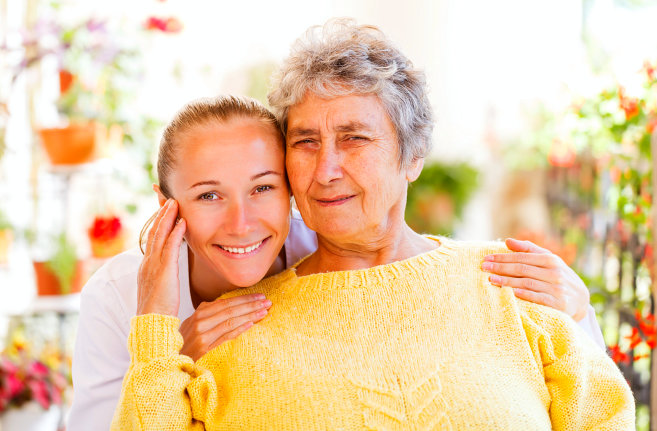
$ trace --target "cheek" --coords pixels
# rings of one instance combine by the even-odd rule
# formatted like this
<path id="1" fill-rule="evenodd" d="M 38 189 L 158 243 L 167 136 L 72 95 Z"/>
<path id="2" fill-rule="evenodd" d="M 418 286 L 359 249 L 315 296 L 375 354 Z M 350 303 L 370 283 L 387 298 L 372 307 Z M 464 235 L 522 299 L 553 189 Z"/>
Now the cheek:
<path id="1" fill-rule="evenodd" d="M 216 214 L 213 214 L 209 211 L 189 210 L 187 211 L 181 211 L 181 216 L 185 218 L 187 226 L 185 236 L 185 238 L 188 243 L 193 244 L 205 241 L 213 235 L 219 225 Z"/>
<path id="2" fill-rule="evenodd" d="M 301 157 L 293 154 L 287 157 L 286 166 L 289 181 L 293 193 L 297 194 L 305 189 L 304 185 L 308 182 L 312 175 L 312 168 L 308 162 L 304 163 Z"/>

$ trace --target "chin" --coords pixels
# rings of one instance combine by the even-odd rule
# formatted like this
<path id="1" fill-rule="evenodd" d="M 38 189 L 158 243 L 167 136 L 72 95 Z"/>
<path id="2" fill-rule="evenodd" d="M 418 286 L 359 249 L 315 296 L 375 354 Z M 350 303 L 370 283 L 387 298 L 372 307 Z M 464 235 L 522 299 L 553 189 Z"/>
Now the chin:
<path id="1" fill-rule="evenodd" d="M 234 285 L 241 288 L 249 287 L 256 284 L 264 278 L 267 272 L 263 272 L 262 274 L 258 273 L 232 274 L 228 277 L 227 277 L 229 282 Z"/>

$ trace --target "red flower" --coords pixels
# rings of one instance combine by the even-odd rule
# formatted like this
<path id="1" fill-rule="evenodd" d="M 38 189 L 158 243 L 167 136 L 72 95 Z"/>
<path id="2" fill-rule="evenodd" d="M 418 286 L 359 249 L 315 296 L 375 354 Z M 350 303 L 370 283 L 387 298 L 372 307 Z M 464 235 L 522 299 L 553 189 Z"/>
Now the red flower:
<path id="1" fill-rule="evenodd" d="M 639 344 L 643 341 L 639 333 L 639 330 L 635 327 L 632 328 L 632 333 L 631 335 L 626 337 L 630 343 L 629 348 L 629 349 L 633 349 Z"/>
<path id="2" fill-rule="evenodd" d="M 629 98 L 625 96 L 623 87 L 619 87 L 619 92 L 620 106 L 625 112 L 627 122 L 639 114 L 639 104 L 637 99 L 633 98 Z"/>
<path id="3" fill-rule="evenodd" d="M 628 354 L 624 352 L 621 351 L 618 345 L 612 345 L 614 346 L 609 346 L 609 349 L 610 355 L 613 361 L 617 364 L 624 363 L 628 363 L 629 365 L 630 358 Z"/>
<path id="4" fill-rule="evenodd" d="M 102 241 L 106 241 L 114 239 L 120 234 L 122 227 L 120 218 L 113 216 L 105 217 L 97 216 L 88 231 L 90 238 Z"/>
<path id="5" fill-rule="evenodd" d="M 559 167 L 570 167 L 574 164 L 576 157 L 575 152 L 571 145 L 565 143 L 559 139 L 554 139 L 548 155 L 548 160 L 551 165 Z"/>
<path id="6" fill-rule="evenodd" d="M 148 18 L 144 25 L 147 30 L 151 30 L 160 31 L 166 33 L 177 33 L 181 31 L 183 27 L 181 21 L 174 17 L 162 18 L 153 16 Z"/>
<path id="7" fill-rule="evenodd" d="M 649 133 L 647 134 L 652 134 L 655 129 L 657 126 L 657 115 L 653 114 L 653 115 L 648 121 L 646 125 L 646 131 Z"/>
<path id="8" fill-rule="evenodd" d="M 646 74 L 647 78 L 650 80 L 655 79 L 657 76 L 655 73 L 657 70 L 657 68 L 650 63 L 647 59 L 644 63 L 643 70 Z"/>

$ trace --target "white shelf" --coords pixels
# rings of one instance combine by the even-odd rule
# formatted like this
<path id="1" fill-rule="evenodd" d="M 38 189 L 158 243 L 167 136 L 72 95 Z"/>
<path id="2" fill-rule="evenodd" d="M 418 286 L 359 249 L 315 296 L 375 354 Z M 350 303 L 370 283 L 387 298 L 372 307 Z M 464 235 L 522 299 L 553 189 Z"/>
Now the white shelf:
<path id="1" fill-rule="evenodd" d="M 79 312 L 80 306 L 80 293 L 73 293 L 75 294 L 61 295 L 37 296 L 28 307 L 25 311 L 25 314 L 30 314 L 46 312 L 69 313 Z"/>

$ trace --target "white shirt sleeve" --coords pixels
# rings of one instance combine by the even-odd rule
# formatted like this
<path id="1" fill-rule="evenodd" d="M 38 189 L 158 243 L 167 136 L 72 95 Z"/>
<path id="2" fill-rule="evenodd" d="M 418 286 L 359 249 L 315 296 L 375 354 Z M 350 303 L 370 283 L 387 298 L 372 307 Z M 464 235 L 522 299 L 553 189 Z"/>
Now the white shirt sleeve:
<path id="1" fill-rule="evenodd" d="M 590 338 L 594 340 L 597 345 L 602 349 L 606 351 L 606 347 L 600 327 L 597 321 L 593 307 L 589 303 L 587 315 L 583 319 L 576 323 L 585 331 Z"/>
<path id="2" fill-rule="evenodd" d="M 112 281 L 97 279 L 96 282 L 104 285 L 93 285 L 91 280 L 81 294 L 81 308 L 72 366 L 74 393 L 73 403 L 69 415 L 67 429 L 71 431 L 108 430 L 120 395 L 124 375 L 129 366 L 130 359 L 126 344 L 129 332 L 129 318 L 125 314 L 119 297 L 112 285 Z"/>

